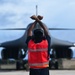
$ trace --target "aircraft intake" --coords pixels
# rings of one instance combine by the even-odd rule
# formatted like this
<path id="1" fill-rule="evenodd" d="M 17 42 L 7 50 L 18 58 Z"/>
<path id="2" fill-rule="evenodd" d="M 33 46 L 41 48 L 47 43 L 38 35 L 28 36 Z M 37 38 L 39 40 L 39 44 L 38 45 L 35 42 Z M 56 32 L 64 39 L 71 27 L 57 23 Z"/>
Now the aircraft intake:
<path id="1" fill-rule="evenodd" d="M 56 56 L 57 60 L 59 58 L 64 58 L 71 59 L 73 57 L 73 53 L 72 49 L 65 48 L 61 48 L 59 49 L 55 49 Z"/>
<path id="2" fill-rule="evenodd" d="M 17 59 L 15 60 L 23 59 L 25 57 L 25 53 L 22 53 L 22 50 L 24 49 L 15 49 L 5 48 L 7 49 L 2 49 L 1 54 L 2 59 L 6 60 L 7 59 Z"/>

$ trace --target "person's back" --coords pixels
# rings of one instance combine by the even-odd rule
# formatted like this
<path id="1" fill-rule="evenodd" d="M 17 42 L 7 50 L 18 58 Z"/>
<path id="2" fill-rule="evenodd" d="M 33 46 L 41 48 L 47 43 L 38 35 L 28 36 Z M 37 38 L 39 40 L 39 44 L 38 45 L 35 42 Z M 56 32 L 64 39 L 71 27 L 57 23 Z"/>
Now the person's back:
<path id="1" fill-rule="evenodd" d="M 30 68 L 30 75 L 49 75 L 49 68 L 48 70 L 49 64 L 49 59 L 48 48 L 49 50 L 48 45 L 48 39 L 49 39 L 51 38 L 47 35 L 48 33 L 47 32 L 40 22 L 38 22 L 42 25 L 40 25 L 44 30 L 44 31 L 40 29 L 37 29 L 33 31 L 33 37 L 32 34 L 32 30 L 34 27 L 37 21 L 33 22 L 35 23 L 30 27 L 28 34 L 29 35 L 27 39 L 28 49 L 28 61 Z M 45 37 L 44 34 L 44 33 L 47 33 Z M 35 17 L 32 18 L 37 19 Z"/>

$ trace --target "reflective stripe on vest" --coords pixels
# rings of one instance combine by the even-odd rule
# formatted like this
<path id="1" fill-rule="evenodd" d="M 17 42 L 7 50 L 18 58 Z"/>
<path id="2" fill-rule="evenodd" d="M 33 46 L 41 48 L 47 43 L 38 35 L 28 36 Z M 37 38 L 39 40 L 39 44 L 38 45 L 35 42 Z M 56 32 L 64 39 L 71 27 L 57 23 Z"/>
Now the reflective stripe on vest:
<path id="1" fill-rule="evenodd" d="M 35 52 L 44 51 L 48 51 L 48 48 L 36 49 L 31 49 L 29 48 L 27 49 L 31 52 Z"/>
<path id="2" fill-rule="evenodd" d="M 48 62 L 39 63 L 29 64 L 31 66 L 41 66 L 49 64 L 49 60 Z"/>

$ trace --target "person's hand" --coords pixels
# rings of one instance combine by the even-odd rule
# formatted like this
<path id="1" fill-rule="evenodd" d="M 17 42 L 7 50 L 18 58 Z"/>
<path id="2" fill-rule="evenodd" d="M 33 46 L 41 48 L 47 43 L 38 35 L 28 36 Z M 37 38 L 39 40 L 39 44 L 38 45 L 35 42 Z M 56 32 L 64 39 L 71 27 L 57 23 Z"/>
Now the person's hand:
<path id="1" fill-rule="evenodd" d="M 34 15 L 30 17 L 32 19 L 37 21 L 38 20 L 42 20 L 43 18 L 44 17 L 39 15 L 37 16 Z"/>
<path id="2" fill-rule="evenodd" d="M 36 17 L 40 20 L 44 19 L 43 18 L 43 16 L 38 15 L 38 17 Z"/>
<path id="3" fill-rule="evenodd" d="M 31 19 L 36 20 L 38 18 L 34 15 L 30 17 Z"/>

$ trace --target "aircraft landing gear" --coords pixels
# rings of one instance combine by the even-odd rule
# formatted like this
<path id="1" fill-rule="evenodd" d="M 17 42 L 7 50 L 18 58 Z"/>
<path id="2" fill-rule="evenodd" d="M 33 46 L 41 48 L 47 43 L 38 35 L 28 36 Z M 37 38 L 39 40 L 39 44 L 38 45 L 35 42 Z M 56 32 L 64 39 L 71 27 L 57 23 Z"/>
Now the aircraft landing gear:
<path id="1" fill-rule="evenodd" d="M 18 60 L 16 62 L 16 69 L 19 70 L 24 69 L 24 65 L 23 58 L 24 58 L 26 54 L 24 53 L 23 55 L 22 50 L 21 48 L 18 52 Z"/>

